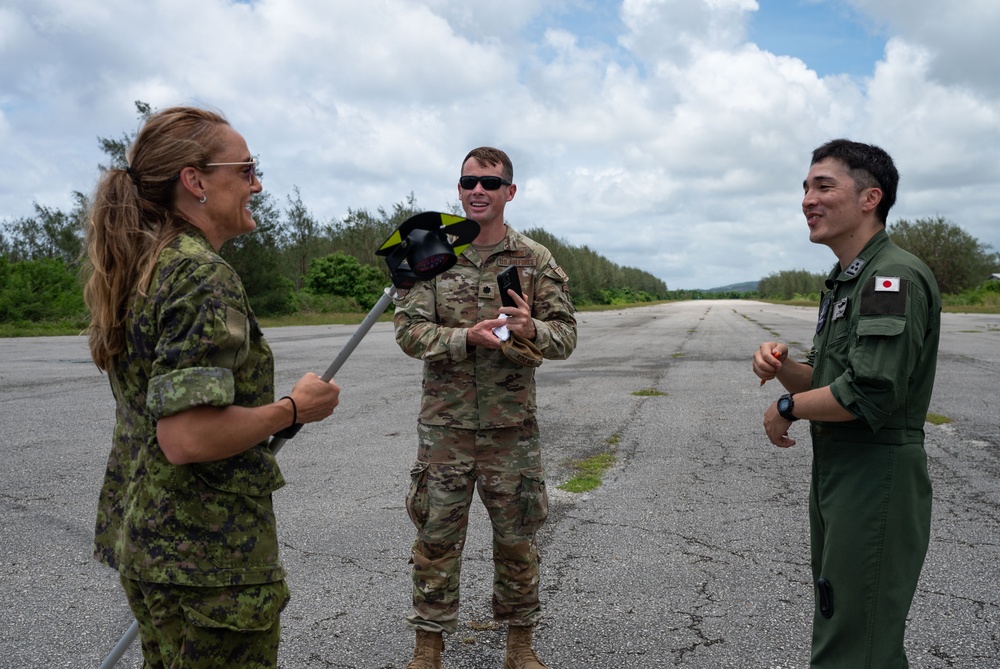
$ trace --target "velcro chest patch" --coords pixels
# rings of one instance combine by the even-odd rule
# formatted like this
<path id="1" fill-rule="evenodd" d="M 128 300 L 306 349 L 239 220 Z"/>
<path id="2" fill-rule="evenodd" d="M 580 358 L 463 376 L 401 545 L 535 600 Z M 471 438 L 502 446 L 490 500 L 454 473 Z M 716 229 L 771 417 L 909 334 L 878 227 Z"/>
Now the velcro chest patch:
<path id="1" fill-rule="evenodd" d="M 865 284 L 861 292 L 860 316 L 885 315 L 906 316 L 906 309 L 909 280 L 898 277 L 876 276 Z"/>

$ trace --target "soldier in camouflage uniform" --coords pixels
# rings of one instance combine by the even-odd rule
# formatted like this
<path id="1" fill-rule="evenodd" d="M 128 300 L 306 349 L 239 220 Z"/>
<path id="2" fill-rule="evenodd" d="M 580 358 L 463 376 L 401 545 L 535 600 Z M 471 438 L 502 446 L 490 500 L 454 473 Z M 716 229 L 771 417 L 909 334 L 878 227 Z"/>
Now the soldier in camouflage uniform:
<path id="1" fill-rule="evenodd" d="M 516 193 L 509 157 L 495 148 L 474 149 L 464 160 L 458 192 L 467 216 L 480 224 L 480 233 L 451 269 L 431 280 L 419 282 L 397 302 L 395 317 L 396 338 L 404 353 L 425 361 L 422 401 L 418 424 L 418 452 L 406 505 L 418 534 L 412 548 L 413 611 L 406 621 L 416 632 L 416 648 L 409 669 L 439 669 L 442 634 L 456 632 L 459 604 L 460 562 L 466 535 L 469 508 L 476 486 L 492 521 L 495 575 L 493 601 L 494 618 L 508 623 L 506 669 L 538 669 L 544 667 L 531 648 L 531 631 L 542 614 L 538 594 L 538 552 L 534 536 L 547 517 L 547 499 L 536 420 L 534 369 L 545 359 L 566 359 L 576 344 L 576 324 L 566 276 L 546 248 L 505 225 L 504 206 Z M 516 307 L 502 307 L 496 275 L 512 266 L 517 267 L 523 295 L 514 296 Z M 505 325 L 511 337 L 503 343 L 493 331 Z"/>
<path id="2" fill-rule="evenodd" d="M 934 276 L 922 261 L 891 243 L 885 229 L 887 214 L 895 199 L 899 176 L 890 156 L 878 147 L 837 139 L 814 150 L 802 204 L 813 242 L 830 246 L 839 261 L 827 279 L 812 348 L 805 362 L 788 359 L 787 345 L 765 341 L 754 354 L 753 370 L 763 380 L 776 378 L 789 392 L 766 410 L 763 424 L 770 441 L 781 448 L 796 444 L 786 433 L 794 420 L 809 419 L 813 446 L 810 521 L 815 602 L 811 662 L 812 669 L 908 668 L 903 644 L 905 623 L 929 544 L 931 496 L 923 429 L 934 383 L 940 328 L 941 300 Z"/>
<path id="3" fill-rule="evenodd" d="M 90 343 L 94 363 L 107 372 L 117 407 L 113 444 L 98 504 L 95 540 L 95 558 L 117 570 L 139 627 L 145 667 L 276 667 L 280 613 L 289 599 L 278 549 L 271 494 L 285 483 L 268 443 L 268 436 L 294 423 L 318 421 L 333 413 L 340 389 L 311 373 L 300 379 L 288 396 L 274 402 L 273 359 L 236 273 L 216 252 L 223 242 L 256 227 L 247 205 L 261 186 L 244 139 L 219 115 L 194 108 L 171 108 L 150 116 L 130 149 L 128 170 L 108 169 L 99 183 L 88 225 L 89 275 L 84 294 L 91 312 Z"/>

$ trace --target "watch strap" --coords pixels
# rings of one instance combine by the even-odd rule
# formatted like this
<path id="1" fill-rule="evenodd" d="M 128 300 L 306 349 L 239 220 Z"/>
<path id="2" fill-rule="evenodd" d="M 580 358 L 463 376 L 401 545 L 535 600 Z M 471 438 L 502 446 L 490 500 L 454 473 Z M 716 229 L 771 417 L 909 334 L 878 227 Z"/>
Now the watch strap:
<path id="1" fill-rule="evenodd" d="M 793 422 L 799 419 L 793 415 L 794 405 L 793 394 L 785 394 L 780 397 L 777 403 L 777 410 L 783 419 Z"/>

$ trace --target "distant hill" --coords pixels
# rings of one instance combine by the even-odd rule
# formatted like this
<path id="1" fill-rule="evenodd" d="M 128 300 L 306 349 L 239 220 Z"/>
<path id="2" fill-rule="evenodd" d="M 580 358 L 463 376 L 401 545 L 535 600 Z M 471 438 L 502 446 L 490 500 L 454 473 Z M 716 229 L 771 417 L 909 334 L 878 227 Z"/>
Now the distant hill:
<path id="1" fill-rule="evenodd" d="M 704 290 L 703 292 L 710 293 L 739 292 L 749 292 L 756 291 L 758 287 L 758 281 L 751 281 L 747 282 L 739 283 Z"/>

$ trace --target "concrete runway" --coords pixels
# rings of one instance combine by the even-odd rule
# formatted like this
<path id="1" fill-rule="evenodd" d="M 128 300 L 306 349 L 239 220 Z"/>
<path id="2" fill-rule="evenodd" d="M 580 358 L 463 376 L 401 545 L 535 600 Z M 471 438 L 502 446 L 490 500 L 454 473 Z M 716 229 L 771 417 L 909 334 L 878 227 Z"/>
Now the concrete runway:
<path id="1" fill-rule="evenodd" d="M 812 604 L 808 557 L 807 500 L 810 454 L 807 425 L 792 426 L 800 445 L 785 451 L 769 445 L 761 428 L 762 411 L 781 393 L 776 382 L 760 387 L 749 360 L 760 341 L 776 339 L 804 351 L 811 340 L 816 310 L 742 301 L 705 300 L 579 315 L 579 346 L 569 361 L 547 361 L 538 372 L 539 414 L 552 511 L 541 533 L 542 599 L 548 615 L 536 631 L 536 650 L 553 669 L 697 668 L 786 669 L 807 667 Z M 377 324 L 338 374 L 342 403 L 330 421 L 305 427 L 278 455 L 289 485 L 275 494 L 283 554 L 293 598 L 284 614 L 280 666 L 288 668 L 401 668 L 410 658 L 413 639 L 401 622 L 409 607 L 409 547 L 414 534 L 403 505 L 414 453 L 421 364 L 398 351 L 388 323 Z M 94 511 L 113 428 L 113 405 L 106 378 L 92 366 L 83 337 L 0 339 L 0 527 L 0 668 L 97 667 L 132 620 L 115 573 L 90 558 Z M 907 649 L 913 669 L 985 669 L 1000 666 L 1000 540 L 1000 316 L 946 314 L 932 411 L 954 420 L 945 426 L 927 425 L 927 445 L 935 495 L 931 546 L 908 626 Z M 502 667 L 503 631 L 490 625 L 491 565 L 488 519 L 476 500 L 464 562 L 460 633 L 448 638 L 443 662 L 448 669 Z M 271 329 L 265 333 L 278 359 L 277 393 L 287 392 L 303 371 L 323 371 L 355 329 L 352 325 Z M 570 476 L 567 462 L 614 448 L 619 459 L 597 492 L 573 495 L 555 488 Z M 136 643 L 118 666 L 140 667 Z M 656 389 L 665 395 L 635 396 L 641 389 Z"/>

